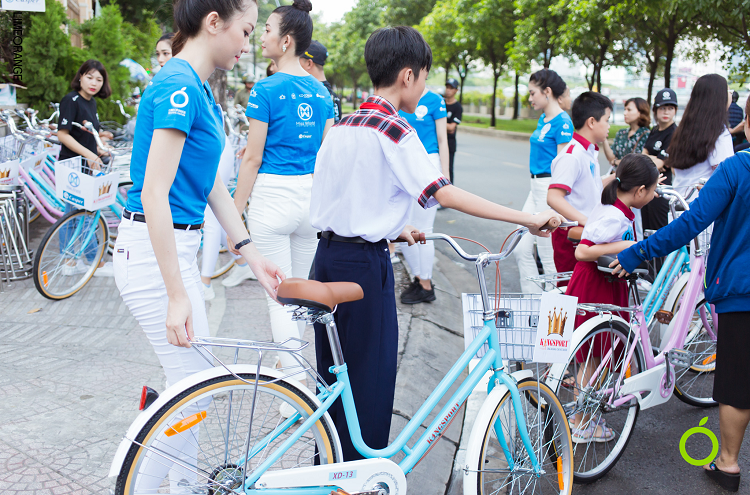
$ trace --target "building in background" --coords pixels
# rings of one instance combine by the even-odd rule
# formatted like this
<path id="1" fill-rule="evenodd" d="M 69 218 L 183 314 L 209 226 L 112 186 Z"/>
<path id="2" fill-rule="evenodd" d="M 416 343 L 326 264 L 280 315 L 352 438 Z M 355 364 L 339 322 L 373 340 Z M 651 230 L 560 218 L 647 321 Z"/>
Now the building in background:
<path id="1" fill-rule="evenodd" d="M 95 14 L 96 0 L 58 0 L 66 9 L 68 18 L 75 21 L 80 24 L 94 17 Z M 78 47 L 82 47 L 82 40 L 80 34 L 74 32 L 70 33 L 71 45 Z"/>

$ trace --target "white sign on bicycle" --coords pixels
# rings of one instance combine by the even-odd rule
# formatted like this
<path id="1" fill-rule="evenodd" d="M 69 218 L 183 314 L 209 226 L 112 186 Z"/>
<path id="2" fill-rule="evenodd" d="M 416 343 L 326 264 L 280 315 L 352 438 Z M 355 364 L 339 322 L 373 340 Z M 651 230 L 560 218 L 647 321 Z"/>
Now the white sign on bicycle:
<path id="1" fill-rule="evenodd" d="M 18 185 L 18 174 L 19 160 L 15 160 L 8 161 L 6 162 L 0 163 L 0 185 Z"/>
<path id="2" fill-rule="evenodd" d="M 2 9 L 5 10 L 26 11 L 41 12 L 45 12 L 45 0 L 2 0 Z"/>
<path id="3" fill-rule="evenodd" d="M 568 360 L 571 350 L 571 342 L 574 329 L 578 298 L 552 292 L 546 292 L 542 294 L 534 351 L 533 361 L 545 363 L 564 363 Z"/>

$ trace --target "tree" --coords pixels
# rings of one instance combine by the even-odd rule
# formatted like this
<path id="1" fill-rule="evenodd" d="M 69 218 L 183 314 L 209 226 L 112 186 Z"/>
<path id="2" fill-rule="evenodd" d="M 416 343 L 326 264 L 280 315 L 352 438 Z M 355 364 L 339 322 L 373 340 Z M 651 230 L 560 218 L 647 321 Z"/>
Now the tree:
<path id="1" fill-rule="evenodd" d="M 627 30 L 625 21 L 626 5 L 615 0 L 574 0 L 570 2 L 561 0 L 556 9 L 568 9 L 568 16 L 566 21 L 559 29 L 562 50 L 569 56 L 590 64 L 592 68 L 591 76 L 585 75 L 590 91 L 596 86 L 597 91 L 601 91 L 601 72 L 605 67 L 626 65 L 633 58 L 633 50 L 630 44 L 630 40 L 625 37 Z"/>
<path id="2" fill-rule="evenodd" d="M 557 8 L 557 0 L 515 0 L 515 38 L 511 46 L 511 58 L 518 64 L 534 60 L 545 68 L 549 68 L 551 60 L 559 52 L 559 43 L 557 31 L 560 26 L 564 25 L 567 19 L 568 10 Z"/>
<path id="3" fill-rule="evenodd" d="M 128 0 L 119 6 L 122 16 L 125 21 L 138 26 L 147 21 L 155 21 L 171 28 L 173 21 L 173 11 L 172 7 L 173 3 L 171 0 Z M 101 0 L 100 4 L 103 7 L 117 3 L 116 0 Z"/>
<path id="4" fill-rule="evenodd" d="M 42 13 L 35 13 L 29 16 L 27 28 L 22 45 L 23 67 L 22 83 L 29 89 L 18 91 L 18 100 L 49 115 L 48 106 L 50 102 L 59 102 L 71 89 L 70 84 L 78 68 L 87 59 L 84 51 L 71 45 L 70 37 L 63 28 L 69 23 L 64 7 L 56 0 L 46 0 L 46 10 Z"/>
<path id="5" fill-rule="evenodd" d="M 436 3 L 436 0 L 383 0 L 384 12 L 384 20 L 386 24 L 394 26 L 398 25 L 415 26 L 419 24 L 423 18 L 431 12 Z"/>
<path id="6" fill-rule="evenodd" d="M 461 0 L 460 8 L 467 14 L 462 17 L 461 34 L 468 40 L 473 40 L 477 56 L 487 67 L 491 68 L 493 76 L 493 91 L 490 104 L 491 114 L 491 128 L 496 125 L 495 104 L 498 81 L 508 60 L 508 47 L 514 38 L 514 19 L 512 3 L 501 0 Z"/>
<path id="7" fill-rule="evenodd" d="M 734 72 L 735 80 L 745 83 L 750 75 L 750 5 L 747 0 L 714 0 L 709 2 L 705 0 L 699 0 L 685 5 L 689 14 L 701 15 L 701 19 L 704 24 L 703 29 L 708 31 L 711 38 L 720 42 L 724 50 L 723 59 L 729 69 Z"/>
<path id="8" fill-rule="evenodd" d="M 649 25 L 649 15 L 641 12 L 633 12 L 633 17 L 634 21 L 629 36 L 632 41 L 632 45 L 636 53 L 646 61 L 646 68 L 649 74 L 649 79 L 647 91 L 647 102 L 651 105 L 654 83 L 659 69 L 664 59 L 663 52 L 664 45 L 659 38 L 655 36 Z"/>

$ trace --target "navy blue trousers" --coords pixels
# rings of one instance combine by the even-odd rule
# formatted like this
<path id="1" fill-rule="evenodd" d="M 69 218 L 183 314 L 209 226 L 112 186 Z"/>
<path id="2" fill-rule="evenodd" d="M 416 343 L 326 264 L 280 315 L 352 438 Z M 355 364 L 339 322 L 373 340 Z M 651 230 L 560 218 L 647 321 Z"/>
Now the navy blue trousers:
<path id="1" fill-rule="evenodd" d="M 364 296 L 363 300 L 341 304 L 334 315 L 345 362 L 347 366 L 363 438 L 366 444 L 372 448 L 379 449 L 385 448 L 388 443 L 396 381 L 398 342 L 398 326 L 394 288 L 394 276 L 386 241 L 363 244 L 345 243 L 320 239 L 315 259 L 315 279 L 322 282 L 333 282 L 344 281 L 357 283 L 363 288 Z M 318 373 L 331 385 L 337 378 L 328 370 L 334 363 L 324 324 L 315 324 L 315 342 Z M 355 460 L 364 458 L 353 446 L 349 432 L 341 398 L 329 408 L 329 413 L 338 431 L 342 444 L 344 460 Z"/>

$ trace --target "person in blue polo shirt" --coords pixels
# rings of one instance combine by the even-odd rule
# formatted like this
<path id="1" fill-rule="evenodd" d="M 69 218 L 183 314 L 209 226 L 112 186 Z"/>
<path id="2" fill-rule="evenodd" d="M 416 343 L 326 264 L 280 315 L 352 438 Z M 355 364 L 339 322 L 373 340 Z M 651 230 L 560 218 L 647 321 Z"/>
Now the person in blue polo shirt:
<path id="1" fill-rule="evenodd" d="M 278 69 L 274 75 L 258 82 L 250 93 L 246 113 L 249 120 L 248 142 L 239 171 L 234 199 L 237 210 L 243 212 L 252 193 L 247 219 L 248 226 L 258 250 L 279 266 L 287 276 L 308 278 L 317 245 L 317 230 L 312 227 L 309 217 L 310 200 L 316 156 L 325 135 L 334 122 L 333 102 L 326 88 L 300 65 L 300 58 L 312 41 L 313 23 L 309 13 L 312 7 L 309 0 L 295 0 L 293 4 L 279 7 L 269 16 L 261 39 L 263 56 L 273 60 Z M 282 342 L 290 338 L 300 338 L 305 323 L 292 321 L 286 309 L 279 305 L 269 295 L 268 304 L 272 331 L 275 342 Z M 297 366 L 297 361 L 287 353 L 280 353 L 280 364 L 286 368 Z M 282 413 L 292 413 L 292 408 L 285 404 Z"/>
<path id="2" fill-rule="evenodd" d="M 450 176 L 449 167 L 449 150 L 447 132 L 447 112 L 444 97 L 425 89 L 413 114 L 399 110 L 399 114 L 415 129 L 435 169 L 446 177 Z M 402 252 L 415 277 L 410 286 L 401 293 L 402 304 L 414 304 L 424 302 L 431 302 L 436 299 L 434 286 L 431 282 L 435 249 L 432 240 L 426 243 L 403 247 Z M 437 208 L 424 209 L 413 204 L 408 223 L 423 233 L 432 233 L 437 210 Z"/>
<path id="3" fill-rule="evenodd" d="M 565 144 L 571 141 L 574 131 L 571 117 L 561 108 L 560 101 L 567 90 L 566 84 L 556 72 L 548 69 L 543 69 L 531 75 L 529 83 L 529 100 L 535 109 L 543 111 L 536 129 L 530 138 L 530 191 L 522 210 L 528 213 L 540 212 L 547 209 L 547 191 L 551 182 L 551 163 Z M 552 241 L 548 238 L 536 238 L 524 235 L 514 252 L 519 270 L 521 289 L 522 293 L 535 293 L 540 291 L 540 286 L 526 278 L 539 275 L 533 250 L 535 240 L 545 274 L 556 273 L 553 255 Z"/>
<path id="4" fill-rule="evenodd" d="M 235 246 L 249 263 L 266 291 L 273 295 L 284 275 L 275 265 L 264 258 L 253 245 L 226 189 L 216 173 L 225 138 L 221 112 L 206 81 L 216 69 L 231 70 L 241 54 L 249 51 L 249 35 L 254 30 L 258 12 L 256 3 L 241 4 L 220 0 L 193 0 L 189 2 L 175 2 L 174 23 L 179 30 L 173 41 L 174 57 L 167 62 L 144 91 L 136 126 L 130 172 L 133 183 L 118 234 L 113 256 L 115 281 L 125 303 L 148 337 L 164 369 L 168 386 L 211 366 L 200 354 L 189 348 L 195 336 L 210 336 L 196 256 L 200 244 L 204 210 L 209 205 Z M 145 475 L 136 490 L 156 493 L 168 470 L 173 490 L 180 482 L 196 478 L 189 469 L 160 461 L 146 461 L 140 470 Z M 191 448 L 183 438 L 164 439 L 165 448 L 189 454 Z"/>

